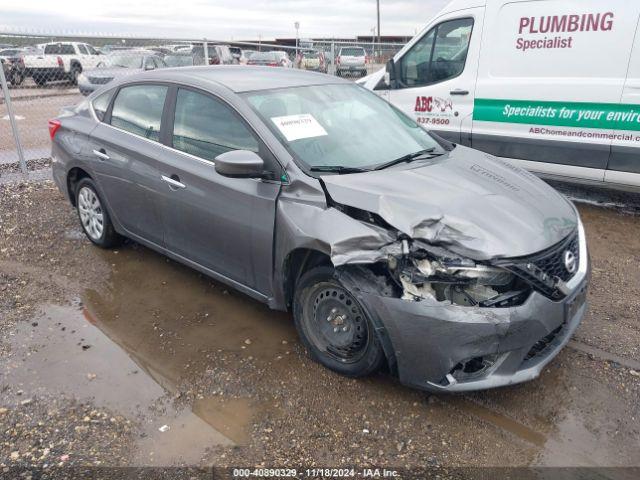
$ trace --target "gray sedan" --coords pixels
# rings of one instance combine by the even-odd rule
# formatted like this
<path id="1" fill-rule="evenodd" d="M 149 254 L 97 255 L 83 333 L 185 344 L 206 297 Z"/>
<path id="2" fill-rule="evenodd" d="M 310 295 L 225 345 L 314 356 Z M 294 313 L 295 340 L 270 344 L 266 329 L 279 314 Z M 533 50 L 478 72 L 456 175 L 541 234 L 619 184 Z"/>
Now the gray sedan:
<path id="1" fill-rule="evenodd" d="M 570 339 L 585 313 L 589 260 L 583 226 L 573 205 L 540 179 L 502 160 L 434 136 L 385 101 L 351 82 L 317 73 L 259 67 L 190 67 L 142 73 L 121 79 L 50 122 L 54 179 L 75 208 L 89 241 L 106 249 L 129 237 L 277 309 L 291 311 L 300 337 L 312 358 L 342 375 L 365 376 L 385 366 L 407 385 L 438 391 L 467 391 L 517 383 L 535 378 Z"/>
<path id="2" fill-rule="evenodd" d="M 95 69 L 88 69 L 81 73 L 78 78 L 78 86 L 81 93 L 86 96 L 115 79 L 146 71 L 167 67 L 166 63 L 158 56 L 154 52 L 142 51 L 127 51 L 107 55 L 104 59 Z"/>

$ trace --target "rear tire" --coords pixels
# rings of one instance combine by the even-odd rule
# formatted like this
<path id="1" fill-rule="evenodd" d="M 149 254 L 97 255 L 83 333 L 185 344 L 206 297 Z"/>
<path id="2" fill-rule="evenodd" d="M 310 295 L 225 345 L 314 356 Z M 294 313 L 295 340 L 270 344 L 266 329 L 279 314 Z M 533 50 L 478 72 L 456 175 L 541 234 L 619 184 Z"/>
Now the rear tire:
<path id="1" fill-rule="evenodd" d="M 91 242 L 100 247 L 105 249 L 117 246 L 121 244 L 124 238 L 115 231 L 109 215 L 98 193 L 94 183 L 90 178 L 83 178 L 78 184 L 75 189 L 76 203 L 76 207 L 81 225 L 84 232 Z"/>
<path id="2" fill-rule="evenodd" d="M 72 66 L 69 75 L 69 83 L 72 85 L 77 85 L 78 83 L 78 78 L 81 72 L 81 68 L 77 66 Z"/>
<path id="3" fill-rule="evenodd" d="M 293 314 L 298 333 L 313 360 L 342 375 L 350 377 L 360 377 L 372 374 L 380 368 L 385 359 L 383 350 L 374 328 L 365 311 L 356 299 L 334 276 L 334 269 L 329 267 L 317 267 L 305 273 L 297 283 L 294 296 Z"/>

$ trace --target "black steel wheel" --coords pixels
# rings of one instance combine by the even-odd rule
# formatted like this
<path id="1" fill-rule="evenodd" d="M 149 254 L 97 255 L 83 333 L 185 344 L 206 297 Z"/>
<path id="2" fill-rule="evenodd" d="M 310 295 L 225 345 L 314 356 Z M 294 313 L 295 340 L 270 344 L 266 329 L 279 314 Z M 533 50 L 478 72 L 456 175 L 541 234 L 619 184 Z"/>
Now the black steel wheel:
<path id="1" fill-rule="evenodd" d="M 294 317 L 299 335 L 314 360 L 341 374 L 354 377 L 365 376 L 378 370 L 384 360 L 384 354 L 374 329 L 365 311 L 353 295 L 333 277 L 333 268 L 319 267 L 305 273 L 297 284 L 294 301 Z"/>

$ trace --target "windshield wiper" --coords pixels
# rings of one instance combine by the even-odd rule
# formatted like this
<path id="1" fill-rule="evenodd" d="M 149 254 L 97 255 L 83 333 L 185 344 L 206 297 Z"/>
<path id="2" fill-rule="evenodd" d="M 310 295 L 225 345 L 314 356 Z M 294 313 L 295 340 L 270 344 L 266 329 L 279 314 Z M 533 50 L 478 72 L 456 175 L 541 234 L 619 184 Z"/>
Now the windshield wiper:
<path id="1" fill-rule="evenodd" d="M 326 172 L 342 174 L 356 173 L 360 173 L 370 171 L 370 170 L 362 168 L 356 167 L 350 167 L 335 165 L 322 165 L 320 166 L 314 166 L 310 167 L 310 171 L 315 172 Z"/>
<path id="2" fill-rule="evenodd" d="M 424 156 L 431 154 L 430 157 L 437 156 L 443 154 L 434 154 L 436 147 L 425 149 L 409 154 L 388 162 L 381 164 L 374 168 L 374 170 L 382 170 L 394 165 L 400 164 L 401 163 L 410 162 Z"/>

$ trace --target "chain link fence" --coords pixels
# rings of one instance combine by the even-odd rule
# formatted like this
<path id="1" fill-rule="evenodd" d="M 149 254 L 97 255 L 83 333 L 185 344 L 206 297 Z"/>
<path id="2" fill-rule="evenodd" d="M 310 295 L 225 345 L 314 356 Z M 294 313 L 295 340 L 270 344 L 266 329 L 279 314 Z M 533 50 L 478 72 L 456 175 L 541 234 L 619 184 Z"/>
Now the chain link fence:
<path id="1" fill-rule="evenodd" d="M 139 71 L 171 67 L 178 68 L 195 65 L 225 65 L 229 64 L 260 65 L 311 70 L 356 79 L 379 70 L 404 44 L 327 40 L 293 40 L 242 42 L 228 42 L 200 39 L 119 38 L 112 36 L 69 36 L 0 34 L 0 59 L 6 86 L 0 92 L 0 182 L 23 177 L 32 172 L 48 169 L 50 147 L 47 121 L 56 116 L 63 107 L 78 103 L 86 96 L 117 78 Z"/>

